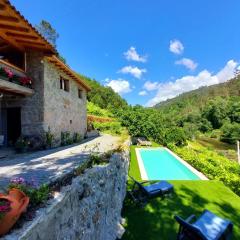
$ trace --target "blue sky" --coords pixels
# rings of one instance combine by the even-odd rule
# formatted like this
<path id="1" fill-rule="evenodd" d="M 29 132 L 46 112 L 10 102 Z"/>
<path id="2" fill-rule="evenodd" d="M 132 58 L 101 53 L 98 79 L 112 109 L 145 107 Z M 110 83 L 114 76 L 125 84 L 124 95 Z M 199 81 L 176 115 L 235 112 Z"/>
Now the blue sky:
<path id="1" fill-rule="evenodd" d="M 158 102 L 204 85 L 209 85 L 225 81 L 233 77 L 233 73 L 240 61 L 240 31 L 238 26 L 240 21 L 240 0 L 197 0 L 193 1 L 189 0 L 154 0 L 150 1 L 142 0 L 123 0 L 119 1 L 107 0 L 50 0 L 32 1 L 12 0 L 13 5 L 34 25 L 44 19 L 50 22 L 60 35 L 57 44 L 58 51 L 66 58 L 68 63 L 74 70 L 111 86 L 118 92 L 131 104 L 140 104 L 150 106 Z"/>

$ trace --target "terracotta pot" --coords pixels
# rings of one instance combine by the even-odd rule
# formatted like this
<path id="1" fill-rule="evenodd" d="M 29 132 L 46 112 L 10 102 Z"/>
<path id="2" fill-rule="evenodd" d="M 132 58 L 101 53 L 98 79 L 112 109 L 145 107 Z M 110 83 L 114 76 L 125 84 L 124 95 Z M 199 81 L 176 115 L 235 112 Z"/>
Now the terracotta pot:
<path id="1" fill-rule="evenodd" d="M 1 236 L 7 233 L 17 221 L 22 213 L 25 211 L 29 203 L 29 197 L 28 197 L 21 191 L 17 189 L 10 189 L 8 195 L 0 194 L 0 199 L 5 199 L 11 202 L 10 204 L 11 208 L 11 210 L 5 214 L 3 218 L 0 221 L 0 236 Z"/>

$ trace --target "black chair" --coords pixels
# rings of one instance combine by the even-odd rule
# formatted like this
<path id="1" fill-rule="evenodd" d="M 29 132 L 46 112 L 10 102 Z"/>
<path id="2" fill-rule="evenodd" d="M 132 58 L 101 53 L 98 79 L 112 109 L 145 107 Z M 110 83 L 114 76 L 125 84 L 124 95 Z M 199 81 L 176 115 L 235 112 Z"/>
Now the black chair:
<path id="1" fill-rule="evenodd" d="M 148 184 L 150 183 L 149 181 L 139 182 L 130 176 L 129 176 L 133 181 L 134 183 L 131 190 L 129 191 L 128 192 L 131 197 L 134 201 L 135 202 L 139 204 L 143 204 L 147 202 L 149 199 L 154 198 L 159 196 L 163 198 L 165 195 L 170 194 L 172 193 L 174 189 L 173 185 L 169 183 L 166 181 L 160 181 L 152 184 Z"/>
<path id="2" fill-rule="evenodd" d="M 198 219 L 196 219 L 195 215 L 192 215 L 185 220 L 178 216 L 173 216 L 180 225 L 179 230 L 177 237 L 177 240 L 223 240 L 223 239 L 227 240 L 231 239 L 233 227 L 233 224 L 228 220 L 219 217 L 213 213 L 207 210 L 206 209 Z"/>

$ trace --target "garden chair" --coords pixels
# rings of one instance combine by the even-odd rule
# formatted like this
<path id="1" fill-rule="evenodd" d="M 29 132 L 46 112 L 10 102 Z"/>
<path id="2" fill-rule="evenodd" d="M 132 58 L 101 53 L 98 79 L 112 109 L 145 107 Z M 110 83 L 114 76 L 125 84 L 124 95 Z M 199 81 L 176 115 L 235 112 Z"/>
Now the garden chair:
<path id="1" fill-rule="evenodd" d="M 149 181 L 139 182 L 130 176 L 134 183 L 131 190 L 129 191 L 128 192 L 131 198 L 138 204 L 142 204 L 146 203 L 149 199 L 160 196 L 161 197 L 163 198 L 165 195 L 170 194 L 172 193 L 174 189 L 172 184 L 171 184 L 166 181 L 161 181 L 151 184 L 149 184 Z"/>
<path id="2" fill-rule="evenodd" d="M 141 146 L 152 146 L 152 143 L 151 142 L 146 140 L 146 139 L 142 137 L 138 137 L 137 140 L 137 144 Z"/>
<path id="3" fill-rule="evenodd" d="M 223 219 L 219 217 L 213 213 L 207 210 L 206 209 L 198 219 L 196 219 L 195 215 L 193 215 L 189 217 L 185 220 L 178 216 L 173 216 L 180 225 L 179 230 L 177 237 L 177 240 L 212 240 L 217 240 L 224 239 L 228 240 L 231 239 L 233 224 L 228 220 Z"/>

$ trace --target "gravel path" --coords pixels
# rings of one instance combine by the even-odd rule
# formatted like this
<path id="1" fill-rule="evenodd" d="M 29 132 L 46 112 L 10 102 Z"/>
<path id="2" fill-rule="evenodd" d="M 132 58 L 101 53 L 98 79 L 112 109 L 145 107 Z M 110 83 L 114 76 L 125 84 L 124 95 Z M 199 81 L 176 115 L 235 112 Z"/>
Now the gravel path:
<path id="1" fill-rule="evenodd" d="M 92 152 L 105 152 L 112 149 L 116 147 L 119 139 L 120 138 L 109 135 L 102 135 L 102 136 L 95 138 L 91 140 L 86 140 L 85 142 L 78 145 L 73 145 L 66 147 L 62 147 L 49 150 L 41 151 L 29 154 L 25 154 L 17 155 L 13 158 L 5 159 L 0 160 L 0 188 L 4 187 L 8 184 L 10 179 L 14 177 L 23 177 L 28 180 L 34 179 L 36 181 L 40 184 L 49 182 L 55 179 L 72 170 L 78 166 L 89 157 Z"/>

